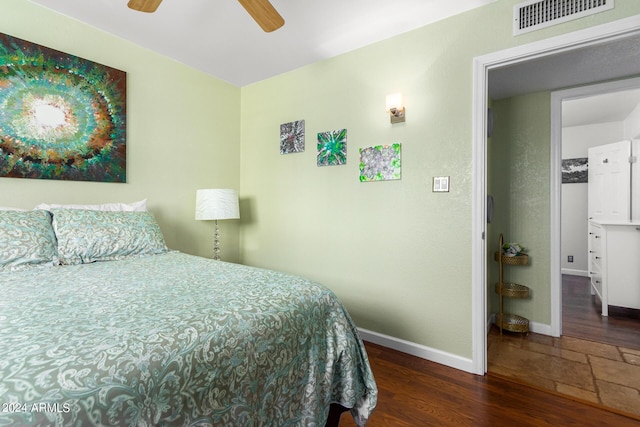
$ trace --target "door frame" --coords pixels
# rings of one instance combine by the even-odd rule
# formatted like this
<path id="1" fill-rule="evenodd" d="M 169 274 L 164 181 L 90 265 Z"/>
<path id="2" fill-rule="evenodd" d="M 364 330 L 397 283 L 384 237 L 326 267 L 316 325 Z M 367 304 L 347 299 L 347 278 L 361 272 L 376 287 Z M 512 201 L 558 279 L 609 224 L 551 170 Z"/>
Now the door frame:
<path id="1" fill-rule="evenodd" d="M 472 300 L 472 368 L 474 373 L 484 375 L 487 370 L 487 335 L 490 320 L 487 308 L 487 279 L 486 214 L 487 127 L 488 111 L 488 74 L 490 70 L 518 63 L 628 37 L 640 34 L 640 14 L 616 21 L 474 58 L 473 65 L 473 111 L 472 124 L 473 128 L 472 167 Z M 554 170 L 554 165 L 561 156 L 561 145 L 551 129 L 551 186 L 550 231 L 551 235 L 550 254 L 551 316 L 550 334 L 559 336 L 561 332 L 561 288 L 560 231 L 561 181 L 560 168 Z M 551 110 L 552 119 L 556 111 Z"/>

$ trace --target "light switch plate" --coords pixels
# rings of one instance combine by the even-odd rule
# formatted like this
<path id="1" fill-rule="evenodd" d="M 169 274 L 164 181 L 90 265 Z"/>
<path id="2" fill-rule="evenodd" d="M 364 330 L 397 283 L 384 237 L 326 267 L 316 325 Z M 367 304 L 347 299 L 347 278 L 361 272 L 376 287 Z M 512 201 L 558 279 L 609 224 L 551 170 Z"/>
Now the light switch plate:
<path id="1" fill-rule="evenodd" d="M 449 176 L 441 176 L 437 177 L 433 177 L 433 192 L 449 192 Z"/>

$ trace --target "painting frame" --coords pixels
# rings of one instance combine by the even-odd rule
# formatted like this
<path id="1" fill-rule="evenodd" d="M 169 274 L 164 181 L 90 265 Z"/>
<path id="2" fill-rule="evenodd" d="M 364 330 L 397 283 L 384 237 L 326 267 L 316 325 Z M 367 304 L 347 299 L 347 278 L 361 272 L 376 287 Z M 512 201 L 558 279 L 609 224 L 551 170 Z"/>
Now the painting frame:
<path id="1" fill-rule="evenodd" d="M 335 166 L 346 165 L 347 161 L 347 128 L 337 130 L 320 132 L 317 135 L 317 167 L 330 166 Z"/>
<path id="2" fill-rule="evenodd" d="M 305 150 L 305 119 L 284 123 L 280 125 L 280 155 L 304 152 Z"/>
<path id="3" fill-rule="evenodd" d="M 579 183 L 588 183 L 588 157 L 578 158 L 562 159 L 562 184 Z"/>
<path id="4" fill-rule="evenodd" d="M 5 34 L 0 32 L 0 105 L 0 177 L 126 183 L 126 90 L 126 72 L 86 59 Z"/>
<path id="5" fill-rule="evenodd" d="M 394 143 L 390 144 L 386 144 L 360 148 L 360 166 L 359 164 L 360 174 L 359 178 L 360 182 L 390 181 L 395 180 L 400 180 L 402 175 L 401 147 L 402 143 Z"/>

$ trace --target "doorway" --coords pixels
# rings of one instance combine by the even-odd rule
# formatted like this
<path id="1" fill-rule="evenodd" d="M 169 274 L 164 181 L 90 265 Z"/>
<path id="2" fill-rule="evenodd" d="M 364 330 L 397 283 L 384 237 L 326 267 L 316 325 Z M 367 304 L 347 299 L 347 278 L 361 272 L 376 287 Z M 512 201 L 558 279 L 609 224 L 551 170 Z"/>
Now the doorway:
<path id="1" fill-rule="evenodd" d="M 640 132 L 640 127 L 638 123 L 640 99 L 640 78 L 631 78 L 557 91 L 551 93 L 552 110 L 561 112 L 551 117 L 552 139 L 551 144 L 560 144 L 563 160 L 569 167 L 573 164 L 586 164 L 589 148 L 631 140 Z M 593 187 L 594 183 L 589 183 L 575 175 L 576 179 L 569 178 L 562 184 L 561 207 L 561 267 L 563 275 L 584 276 L 590 280 L 588 253 L 588 199 L 588 189 Z M 629 205 L 622 210 L 627 221 L 631 212 Z M 628 200 L 628 187 L 622 199 Z M 590 176 L 598 165 L 591 165 Z M 625 165 L 630 153 L 626 153 L 624 160 Z M 612 194 L 609 189 L 602 194 Z M 586 171 L 582 176 L 586 179 Z"/>
<path id="2" fill-rule="evenodd" d="M 489 323 L 487 269 L 487 243 L 486 239 L 487 209 L 486 187 L 488 114 L 487 107 L 491 89 L 490 74 L 514 74 L 522 87 L 532 83 L 543 84 L 537 90 L 553 90 L 615 78 L 620 78 L 640 73 L 640 63 L 623 49 L 611 49 L 613 45 L 620 46 L 637 44 L 640 33 L 640 16 L 626 19 L 484 56 L 474 59 L 474 112 L 473 157 L 472 242 L 473 326 L 473 371 L 483 375 L 487 369 L 487 335 Z M 550 315 L 548 321 L 549 334 L 555 336 L 561 335 L 561 313 L 560 218 L 561 195 L 560 162 L 561 156 L 559 144 L 551 143 L 551 156 L 550 197 L 551 201 L 549 233 L 552 241 L 549 249 Z M 607 58 L 609 66 L 613 58 L 616 66 L 584 67 L 581 73 L 569 73 L 562 75 L 562 69 L 556 69 L 559 77 L 553 80 L 561 86 L 551 87 L 548 81 L 521 78 L 532 74 L 531 70 L 523 72 L 532 65 L 538 69 L 545 62 L 552 65 L 556 61 L 566 60 L 566 56 L 581 50 L 580 54 L 593 50 L 604 49 L 608 52 L 618 52 L 618 56 L 595 54 L 594 58 Z M 637 62 L 623 63 L 630 60 Z"/>
<path id="3" fill-rule="evenodd" d="M 497 249 L 493 241 L 496 227 L 515 237 L 516 241 L 531 245 L 531 257 L 537 269 L 541 270 L 550 236 L 546 233 L 544 244 L 540 244 L 541 236 L 521 225 L 522 221 L 547 231 L 546 217 L 548 210 L 549 190 L 542 195 L 535 189 L 548 186 L 550 165 L 549 153 L 551 121 L 568 125 L 557 142 L 563 159 L 585 157 L 589 148 L 633 136 L 632 124 L 637 120 L 624 121 L 637 107 L 639 100 L 631 95 L 635 92 L 621 89 L 635 87 L 640 81 L 631 79 L 612 83 L 583 86 L 578 89 L 520 95 L 491 102 L 496 118 L 510 123 L 496 123 L 495 131 L 488 143 L 488 190 L 496 197 L 495 206 L 508 211 L 497 213 L 488 228 L 490 253 Z M 636 327 L 616 323 L 625 317 L 618 313 L 609 318 L 603 318 L 590 295 L 590 278 L 562 275 L 562 298 L 560 302 L 563 338 L 552 338 L 543 325 L 533 324 L 532 329 L 541 334 L 511 334 L 499 335 L 494 326 L 488 335 L 488 373 L 547 389 L 554 392 L 621 410 L 640 417 L 638 398 L 620 398 L 638 392 L 638 387 L 631 387 L 627 378 L 638 378 L 640 370 L 616 359 L 621 355 L 625 361 L 633 353 L 626 348 L 640 348 L 629 345 L 637 335 L 640 325 L 637 320 L 629 319 Z M 583 247 L 573 245 L 574 266 L 583 261 L 582 273 L 587 276 L 587 183 L 563 183 L 561 213 L 563 221 L 568 213 L 574 226 L 582 222 L 583 228 L 576 227 L 577 240 L 585 239 Z M 550 100 L 562 103 L 563 116 L 550 117 Z M 581 105 L 579 120 L 567 118 L 567 110 Z M 534 287 L 534 292 L 540 288 L 535 281 L 520 282 L 512 273 L 508 278 Z M 512 312 L 533 317 L 524 304 Z M 564 201 L 567 195 L 575 196 L 569 201 L 579 208 L 574 213 Z M 533 308 L 539 322 L 542 298 L 538 295 L 538 305 Z M 563 268 L 565 268 L 567 242 L 562 240 Z M 562 235 L 567 233 L 566 221 L 561 222 Z M 618 341 L 606 340 L 613 336 L 614 326 Z M 607 375 L 603 374 L 603 364 L 608 366 Z M 512 165 L 526 165 L 525 170 Z M 532 168 L 537 172 L 537 177 L 530 173 Z M 546 277 L 537 276 L 538 280 L 545 281 Z M 621 112 L 617 115 L 611 114 L 617 109 Z M 595 108 L 589 103 L 596 100 Z M 598 344 L 604 341 L 611 345 Z"/>

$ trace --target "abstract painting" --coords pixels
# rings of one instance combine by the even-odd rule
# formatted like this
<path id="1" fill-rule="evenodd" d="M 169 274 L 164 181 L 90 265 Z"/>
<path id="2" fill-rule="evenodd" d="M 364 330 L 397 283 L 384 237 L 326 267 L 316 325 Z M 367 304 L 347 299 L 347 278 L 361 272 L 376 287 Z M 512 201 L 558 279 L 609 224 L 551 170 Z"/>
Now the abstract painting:
<path id="1" fill-rule="evenodd" d="M 397 180 L 401 179 L 401 143 L 395 143 L 390 145 L 382 145 L 365 148 L 360 148 L 360 181 L 364 182 L 393 180 Z"/>
<path id="2" fill-rule="evenodd" d="M 573 159 L 562 159 L 562 183 L 588 183 L 588 158 L 575 158 Z"/>
<path id="3" fill-rule="evenodd" d="M 305 148 L 305 120 L 300 120 L 283 124 L 280 125 L 280 154 L 286 154 L 303 152 Z"/>
<path id="4" fill-rule="evenodd" d="M 346 164 L 347 156 L 347 130 L 346 129 L 317 133 L 317 166 L 323 166 L 342 165 Z"/>
<path id="5" fill-rule="evenodd" d="M 5 177 L 111 182 L 126 182 L 126 73 L 116 69 L 20 39 L 0 33 L 0 176 Z"/>

